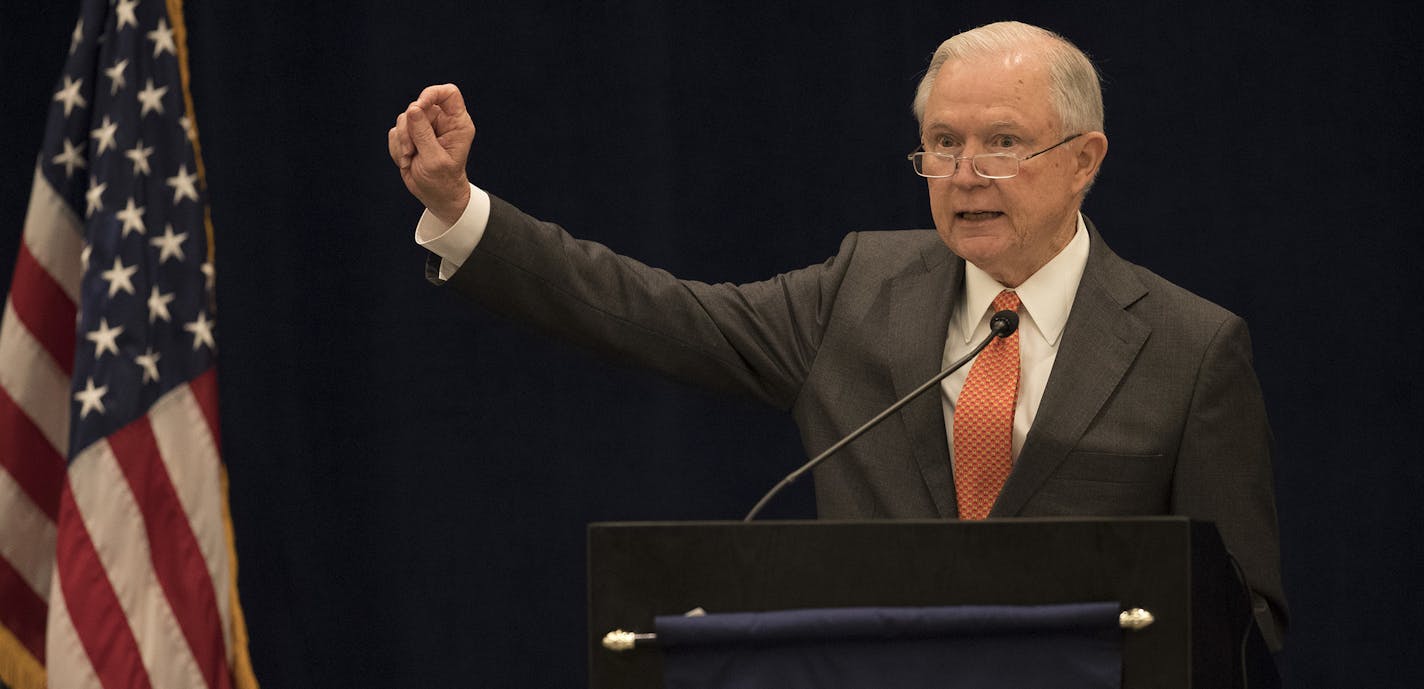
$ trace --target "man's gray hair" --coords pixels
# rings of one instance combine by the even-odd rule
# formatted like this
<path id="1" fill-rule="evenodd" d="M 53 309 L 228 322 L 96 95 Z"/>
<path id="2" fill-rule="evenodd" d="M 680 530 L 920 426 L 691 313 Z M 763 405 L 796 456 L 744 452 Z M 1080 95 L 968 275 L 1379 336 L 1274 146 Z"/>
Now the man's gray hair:
<path id="1" fill-rule="evenodd" d="M 985 25 L 956 35 L 943 42 L 936 51 L 918 87 L 913 104 L 913 111 L 918 121 L 923 122 L 930 91 L 940 70 L 947 62 L 988 58 L 1016 52 L 1030 52 L 1043 56 L 1049 71 L 1050 97 L 1064 134 L 1092 131 L 1104 131 L 1104 110 L 1099 75 L 1090 59 L 1072 43 L 1057 33 L 1024 23 L 1010 21 Z"/>

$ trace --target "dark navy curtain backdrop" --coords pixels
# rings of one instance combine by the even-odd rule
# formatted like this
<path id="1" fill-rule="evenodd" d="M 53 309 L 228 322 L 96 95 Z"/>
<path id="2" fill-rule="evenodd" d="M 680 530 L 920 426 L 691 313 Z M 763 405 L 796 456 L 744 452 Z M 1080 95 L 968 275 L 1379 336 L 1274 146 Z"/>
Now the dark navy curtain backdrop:
<path id="1" fill-rule="evenodd" d="M 990 21 L 1014 17 L 1062 31 L 1098 60 L 1105 78 L 1110 154 L 1086 210 L 1118 252 L 1247 317 L 1278 443 L 1277 473 L 1286 583 L 1293 614 L 1283 673 L 1293 686 L 1418 687 L 1424 508 L 1421 202 L 1420 9 L 1408 3 L 1257 3 L 769 2 L 222 2 L 196 0 L 187 6 L 194 86 L 217 235 L 222 417 L 244 597 L 257 673 L 267 688 L 493 685 L 568 688 L 585 682 L 583 525 L 596 520 L 736 518 L 801 457 L 795 432 L 779 413 L 622 370 L 488 316 L 424 282 L 421 251 L 410 240 L 420 208 L 405 192 L 386 155 L 386 128 L 423 85 L 451 80 L 463 88 L 479 129 L 470 168 L 474 181 L 531 212 L 685 277 L 742 282 L 825 259 L 848 230 L 928 226 L 926 194 L 903 157 L 918 141 L 908 102 L 930 52 L 947 35 Z M 0 281 L 8 285 L 44 118 L 67 47 L 78 3 L 5 0 L 0 5 L 0 194 Z M 811 514 L 805 487 L 773 508 L 777 517 Z"/>

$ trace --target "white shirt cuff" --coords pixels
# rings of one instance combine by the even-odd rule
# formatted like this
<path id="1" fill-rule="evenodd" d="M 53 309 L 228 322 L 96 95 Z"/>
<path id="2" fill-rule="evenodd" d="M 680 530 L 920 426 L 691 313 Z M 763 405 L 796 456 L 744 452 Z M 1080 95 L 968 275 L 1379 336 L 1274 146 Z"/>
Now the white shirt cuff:
<path id="1" fill-rule="evenodd" d="M 471 196 L 464 213 L 453 225 L 447 225 L 428 210 L 424 211 L 417 225 L 415 236 L 416 243 L 440 257 L 439 279 L 445 280 L 455 273 L 470 255 L 481 239 L 488 223 L 491 207 L 490 197 L 487 192 L 471 184 Z"/>

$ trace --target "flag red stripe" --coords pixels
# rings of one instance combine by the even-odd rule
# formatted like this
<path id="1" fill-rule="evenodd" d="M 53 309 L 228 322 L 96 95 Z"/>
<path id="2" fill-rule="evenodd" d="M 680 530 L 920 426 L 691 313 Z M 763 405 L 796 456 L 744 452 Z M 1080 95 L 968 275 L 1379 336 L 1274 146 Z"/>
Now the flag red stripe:
<path id="1" fill-rule="evenodd" d="M 34 257 L 25 243 L 20 243 L 10 297 L 15 313 L 67 377 L 72 377 L 75 356 L 76 338 L 75 326 L 77 313 L 75 305 L 57 282 Z"/>
<path id="2" fill-rule="evenodd" d="M 74 628 L 102 685 L 107 689 L 151 689 L 151 684 L 142 660 L 138 644 L 116 594 L 92 542 L 70 489 L 67 485 L 61 494 L 59 526 L 57 536 L 56 563 L 60 587 Z"/>
<path id="3" fill-rule="evenodd" d="M 0 463 L 38 507 L 52 520 L 57 520 L 59 496 L 63 485 L 66 462 L 5 389 L 0 385 Z"/>
<path id="4" fill-rule="evenodd" d="M 199 407 L 202 412 L 214 441 L 214 446 L 221 450 L 218 398 L 216 375 L 216 367 L 212 367 L 189 382 L 189 387 Z"/>
<path id="5" fill-rule="evenodd" d="M 45 632 L 48 607 L 46 602 L 36 593 L 8 560 L 0 555 L 0 624 L 7 628 L 35 657 L 40 663 L 44 663 Z"/>
<path id="6" fill-rule="evenodd" d="M 142 513 L 155 574 L 210 689 L 228 689 L 231 681 L 217 599 L 199 544 L 161 457 L 149 418 L 144 415 L 107 438 L 118 464 Z"/>

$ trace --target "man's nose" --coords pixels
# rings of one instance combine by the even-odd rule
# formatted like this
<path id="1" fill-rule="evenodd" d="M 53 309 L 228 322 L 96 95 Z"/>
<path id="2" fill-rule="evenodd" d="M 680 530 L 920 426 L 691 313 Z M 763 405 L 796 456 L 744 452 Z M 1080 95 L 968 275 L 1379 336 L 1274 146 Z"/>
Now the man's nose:
<path id="1" fill-rule="evenodd" d="M 967 156 L 960 159 L 953 174 L 949 178 L 950 183 L 958 187 L 971 188 L 985 186 L 991 181 L 981 176 L 975 171 L 973 157 Z"/>

